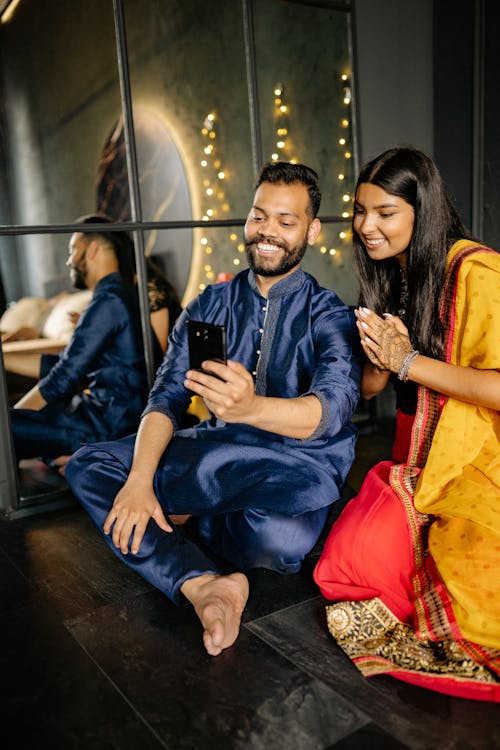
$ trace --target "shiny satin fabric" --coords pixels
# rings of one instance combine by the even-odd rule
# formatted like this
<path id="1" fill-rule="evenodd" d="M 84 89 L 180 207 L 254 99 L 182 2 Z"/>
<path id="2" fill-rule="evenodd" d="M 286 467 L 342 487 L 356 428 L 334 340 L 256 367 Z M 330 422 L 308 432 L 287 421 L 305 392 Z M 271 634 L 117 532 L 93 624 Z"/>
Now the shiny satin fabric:
<path id="1" fill-rule="evenodd" d="M 9 410 L 17 459 L 37 456 L 52 457 L 73 453 L 85 442 L 118 438 L 136 430 L 147 398 L 147 379 L 138 306 L 135 292 L 124 285 L 118 272 L 105 277 L 96 285 L 91 302 L 82 315 L 66 348 L 58 355 L 43 355 L 41 365 L 40 391 L 48 405 L 39 411 L 16 409 Z"/>
<path id="2" fill-rule="evenodd" d="M 359 396 L 360 364 L 353 312 L 331 291 L 322 289 L 312 277 L 299 270 L 273 285 L 267 300 L 260 295 L 252 272 L 245 271 L 229 282 L 211 286 L 187 307 L 176 323 L 144 413 L 158 411 L 169 416 L 176 427 L 192 396 L 184 387 L 185 372 L 189 369 L 186 323 L 187 318 L 226 325 L 228 358 L 241 362 L 254 376 L 257 394 L 289 398 L 315 394 L 322 404 L 323 416 L 314 436 L 300 441 L 240 424 L 229 424 L 211 419 L 192 428 L 177 431 L 161 459 L 153 481 L 156 494 L 167 514 L 193 514 L 197 518 L 188 525 L 203 546 L 240 570 L 263 566 L 284 573 L 298 571 L 305 555 L 312 549 L 325 523 L 329 505 L 338 498 L 353 459 L 356 431 L 350 420 Z M 126 481 L 132 458 L 134 436 L 110 443 L 87 446 L 76 453 L 67 465 L 66 476 L 74 493 L 100 529 L 121 485 Z M 204 572 L 214 572 L 214 563 L 183 529 L 167 535 L 150 520 L 144 547 L 137 556 L 116 554 L 178 604 L 183 600 L 179 591 L 184 580 Z"/>

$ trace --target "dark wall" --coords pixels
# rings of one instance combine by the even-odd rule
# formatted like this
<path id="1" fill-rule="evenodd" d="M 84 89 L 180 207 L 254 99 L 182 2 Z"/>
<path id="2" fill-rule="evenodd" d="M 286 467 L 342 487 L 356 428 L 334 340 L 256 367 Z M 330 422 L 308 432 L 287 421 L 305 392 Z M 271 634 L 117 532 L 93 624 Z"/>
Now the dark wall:
<path id="1" fill-rule="evenodd" d="M 472 227 L 473 123 L 474 19 L 474 0 L 464 0 L 460 3 L 450 0 L 436 0 L 434 9 L 434 155 L 455 202 L 467 226 Z"/>
<path id="2" fill-rule="evenodd" d="M 484 240 L 496 248 L 500 250 L 500 96 L 500 52 L 498 39 L 500 28 L 500 4 L 495 0 L 488 0 L 485 9 L 484 71 L 485 75 L 484 86 L 484 156 L 483 175 L 484 179 L 483 200 L 483 228 L 482 235 Z"/>
<path id="3" fill-rule="evenodd" d="M 434 126 L 435 156 L 444 178 L 467 226 L 482 240 L 495 247 L 500 248 L 500 100 L 498 94 L 500 87 L 500 51 L 498 45 L 498 32 L 500 28 L 500 8 L 497 0 L 463 0 L 460 4 L 450 0 L 437 0 L 434 4 Z"/>

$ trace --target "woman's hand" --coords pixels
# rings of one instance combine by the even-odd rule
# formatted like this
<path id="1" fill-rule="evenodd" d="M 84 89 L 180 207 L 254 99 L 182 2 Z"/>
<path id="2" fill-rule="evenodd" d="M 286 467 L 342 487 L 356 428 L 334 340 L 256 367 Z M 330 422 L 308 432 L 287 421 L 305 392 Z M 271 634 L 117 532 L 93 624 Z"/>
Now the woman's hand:
<path id="1" fill-rule="evenodd" d="M 382 318 L 367 308 L 361 307 L 356 310 L 357 325 L 360 335 L 362 347 L 370 361 L 379 369 L 399 373 L 406 356 L 412 351 L 412 347 L 407 329 L 398 317 L 387 314 Z"/>

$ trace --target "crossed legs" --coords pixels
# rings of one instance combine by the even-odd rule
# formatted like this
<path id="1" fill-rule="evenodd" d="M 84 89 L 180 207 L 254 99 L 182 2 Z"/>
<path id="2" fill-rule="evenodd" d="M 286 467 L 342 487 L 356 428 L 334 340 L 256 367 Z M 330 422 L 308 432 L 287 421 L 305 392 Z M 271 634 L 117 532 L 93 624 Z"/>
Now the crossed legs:
<path id="1" fill-rule="evenodd" d="M 215 656 L 234 643 L 238 635 L 242 616 L 249 594 L 248 579 L 242 571 L 259 566 L 283 572 L 294 572 L 299 569 L 302 559 L 312 547 L 320 533 L 326 517 L 326 509 L 294 518 L 253 509 L 244 509 L 212 515 L 193 520 L 197 523 L 201 546 L 186 533 L 182 526 L 174 525 L 173 533 L 165 533 L 150 519 L 138 554 L 123 553 L 113 545 L 111 536 L 103 534 L 103 525 L 116 495 L 126 480 L 132 458 L 133 442 L 122 441 L 118 456 L 107 450 L 111 444 L 87 446 L 74 453 L 66 468 L 66 478 L 73 492 L 101 532 L 109 546 L 117 556 L 177 604 L 191 602 L 203 628 L 203 642 L 208 653 Z M 203 549 L 203 544 L 238 570 L 224 575 L 216 562 Z"/>

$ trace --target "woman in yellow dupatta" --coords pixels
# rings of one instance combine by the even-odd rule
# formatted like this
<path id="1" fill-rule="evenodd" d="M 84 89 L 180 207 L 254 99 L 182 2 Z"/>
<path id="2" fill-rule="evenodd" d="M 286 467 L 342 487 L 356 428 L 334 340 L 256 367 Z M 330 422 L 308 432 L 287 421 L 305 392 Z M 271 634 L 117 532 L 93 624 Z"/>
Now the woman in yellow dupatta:
<path id="1" fill-rule="evenodd" d="M 353 229 L 361 302 L 357 315 L 361 342 L 366 356 L 361 395 L 370 399 L 393 379 L 397 391 L 413 383 L 418 394 L 412 418 L 398 410 L 397 452 L 405 445 L 406 460 L 380 463 L 369 472 L 357 497 L 350 502 L 332 529 L 314 574 L 324 596 L 339 603 L 327 607 L 329 630 L 365 676 L 386 673 L 408 682 L 466 698 L 500 701 L 500 597 L 498 593 L 500 554 L 500 254 L 469 239 L 452 205 L 435 164 L 427 156 L 412 148 L 395 148 L 381 154 L 361 170 L 356 189 Z M 408 406 L 408 393 L 397 403 Z"/>

